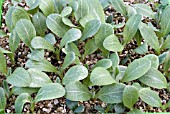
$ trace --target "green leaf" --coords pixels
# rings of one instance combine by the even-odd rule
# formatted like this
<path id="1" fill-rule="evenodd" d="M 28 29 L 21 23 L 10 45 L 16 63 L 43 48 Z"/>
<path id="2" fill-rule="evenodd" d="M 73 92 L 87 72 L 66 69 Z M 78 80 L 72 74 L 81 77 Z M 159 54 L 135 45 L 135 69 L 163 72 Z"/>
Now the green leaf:
<path id="1" fill-rule="evenodd" d="M 78 102 L 77 101 L 73 101 L 66 99 L 66 103 L 67 107 L 71 110 L 74 110 L 77 106 L 78 108 Z"/>
<path id="2" fill-rule="evenodd" d="M 27 103 L 31 102 L 31 98 L 32 99 L 30 95 L 27 93 L 23 93 L 19 95 L 15 101 L 15 106 L 14 104 L 16 114 L 17 113 L 21 113 L 23 109 L 25 103 Z"/>
<path id="3" fill-rule="evenodd" d="M 138 91 L 135 87 L 131 86 L 126 86 L 123 92 L 123 104 L 127 107 L 131 109 L 132 107 L 133 109 L 133 105 L 137 102 L 139 95 L 138 96 Z"/>
<path id="4" fill-rule="evenodd" d="M 159 43 L 158 38 L 156 35 L 156 34 L 153 29 L 149 27 L 144 24 L 142 26 L 141 24 L 140 31 L 140 32 L 142 36 L 148 45 L 149 45 L 159 53 L 160 53 Z"/>
<path id="5" fill-rule="evenodd" d="M 88 5 L 86 0 L 79 0 L 78 3 L 78 8 L 76 12 L 75 11 L 75 15 L 76 21 L 78 21 L 85 16 L 89 14 L 89 5 Z"/>
<path id="6" fill-rule="evenodd" d="M 83 113 L 85 109 L 85 106 L 81 105 L 77 107 L 74 111 L 74 113 Z"/>
<path id="7" fill-rule="evenodd" d="M 169 34 L 166 38 L 166 39 L 163 44 L 161 48 L 162 49 L 170 49 L 170 36 Z"/>
<path id="8" fill-rule="evenodd" d="M 28 87 L 29 86 L 31 82 L 31 78 L 28 72 L 23 68 L 20 67 L 16 69 L 11 75 L 7 77 L 7 82 L 12 85 L 18 87 Z"/>
<path id="9" fill-rule="evenodd" d="M 116 10 L 120 13 L 122 13 L 125 17 L 127 12 L 126 11 L 126 7 L 123 0 L 109 0 L 112 5 L 115 9 Z"/>
<path id="10" fill-rule="evenodd" d="M 27 57 L 32 60 L 36 61 L 40 61 L 44 59 L 44 50 L 36 50 L 32 51 L 30 54 L 29 53 Z"/>
<path id="11" fill-rule="evenodd" d="M 0 30 L 0 38 L 3 38 L 8 36 L 6 32 L 3 31 L 5 30 Z"/>
<path id="12" fill-rule="evenodd" d="M 61 13 L 61 16 L 65 17 L 66 16 L 70 15 L 72 12 L 72 7 L 68 6 L 66 8 L 65 6 Z"/>
<path id="13" fill-rule="evenodd" d="M 121 81 L 123 82 L 127 82 L 138 79 L 139 78 L 143 76 L 151 67 L 151 61 L 147 59 L 143 58 L 139 59 L 134 60 L 132 63 L 131 62 L 125 72 L 123 79 Z"/>
<path id="14" fill-rule="evenodd" d="M 159 60 L 159 64 L 165 63 L 164 62 L 166 57 L 168 53 L 169 52 L 165 52 L 163 53 L 158 56 Z"/>
<path id="15" fill-rule="evenodd" d="M 161 107 L 162 106 L 161 101 L 161 99 L 159 97 L 157 93 L 147 88 L 144 88 L 140 90 L 139 93 L 140 98 L 146 103 L 151 106 L 156 107 Z"/>
<path id="16" fill-rule="evenodd" d="M 26 0 L 27 5 L 29 6 L 29 10 L 28 11 L 34 10 L 35 9 L 39 6 L 40 2 L 40 0 Z"/>
<path id="17" fill-rule="evenodd" d="M 96 44 L 94 39 L 90 39 L 90 41 L 89 39 L 85 45 L 85 49 L 84 56 L 90 55 L 91 54 L 95 52 L 98 48 Z"/>
<path id="18" fill-rule="evenodd" d="M 31 42 L 31 46 L 35 49 L 45 49 L 55 52 L 55 50 L 52 44 L 51 45 L 48 41 L 41 37 L 37 37 L 33 38 Z"/>
<path id="19" fill-rule="evenodd" d="M 35 102 L 37 102 L 45 100 L 49 100 L 59 98 L 64 96 L 65 94 L 65 90 L 63 86 L 57 83 L 52 83 L 48 84 L 42 87 L 38 92 L 36 97 L 35 98 Z"/>
<path id="20" fill-rule="evenodd" d="M 18 47 L 20 42 L 20 39 L 15 29 L 14 28 L 9 38 L 9 44 L 11 52 L 14 53 Z"/>
<path id="21" fill-rule="evenodd" d="M 114 83 L 117 81 L 114 80 L 109 72 L 110 71 L 108 71 L 104 68 L 100 67 L 96 67 L 92 72 L 90 76 L 90 80 L 93 84 L 94 85 L 100 85 L 98 86 L 105 85 L 109 85 Z"/>
<path id="22" fill-rule="evenodd" d="M 63 83 L 64 85 L 68 85 L 68 84 L 77 82 L 77 81 L 85 79 L 88 75 L 88 71 L 87 68 L 82 65 L 77 65 L 72 67 L 71 67 L 66 73 L 63 79 Z"/>
<path id="23" fill-rule="evenodd" d="M 55 8 L 54 10 L 54 4 L 52 0 L 41 0 L 39 7 L 41 9 L 45 16 L 47 16 L 53 13 L 54 13 Z"/>
<path id="24" fill-rule="evenodd" d="M 142 111 L 138 109 L 133 109 L 135 110 L 132 110 L 126 114 L 144 114 L 144 112 L 142 112 Z"/>
<path id="25" fill-rule="evenodd" d="M 112 62 L 112 68 L 114 68 L 114 69 L 119 65 L 120 61 L 118 53 L 113 53 L 109 56 L 111 57 L 109 58 Z"/>
<path id="26" fill-rule="evenodd" d="M 167 35 L 170 31 L 170 25 L 169 27 L 170 21 L 168 18 L 167 20 L 168 16 L 169 12 L 170 14 L 170 6 L 167 6 L 163 11 L 163 12 L 161 16 L 161 22 L 160 23 L 162 36 L 163 36 Z"/>
<path id="27" fill-rule="evenodd" d="M 30 47 L 32 45 L 30 44 L 32 39 L 36 36 L 36 31 L 33 25 L 29 20 L 25 19 L 22 19 L 18 21 L 15 28 L 17 32 L 17 33 L 20 38 L 26 45 Z"/>
<path id="28" fill-rule="evenodd" d="M 165 61 L 163 66 L 164 70 L 164 72 L 168 72 L 168 71 L 170 67 L 170 52 L 168 52 L 166 56 Z"/>
<path id="29" fill-rule="evenodd" d="M 154 19 L 155 17 L 154 18 L 154 13 L 151 8 L 151 7 L 146 4 L 143 4 L 139 3 L 134 5 L 133 5 L 137 12 L 138 13 L 143 15 L 144 16 L 149 17 Z"/>
<path id="30" fill-rule="evenodd" d="M 46 18 L 41 12 L 38 12 L 35 14 L 34 15 L 32 18 L 33 23 L 35 27 L 36 31 L 40 36 L 44 36 L 45 34 L 46 29 L 47 31 Z"/>
<path id="31" fill-rule="evenodd" d="M 102 5 L 103 9 L 109 6 L 109 0 L 99 0 L 100 4 Z"/>
<path id="32" fill-rule="evenodd" d="M 144 57 L 144 58 L 149 59 L 151 62 L 151 67 L 156 68 L 154 69 L 158 69 L 159 65 L 159 60 L 158 56 L 157 56 L 153 54 L 149 54 L 145 56 Z"/>
<path id="33" fill-rule="evenodd" d="M 14 26 L 15 26 L 17 22 L 21 19 L 25 19 L 30 20 L 30 18 L 27 12 L 22 8 L 18 6 L 16 7 L 15 8 L 12 13 L 12 22 Z"/>
<path id="34" fill-rule="evenodd" d="M 135 35 L 138 29 L 138 27 L 141 21 L 142 17 L 142 15 L 140 14 L 136 14 L 134 15 L 128 20 L 126 24 L 123 32 L 124 42 L 127 43 L 131 41 L 131 40 Z"/>
<path id="35" fill-rule="evenodd" d="M 56 43 L 56 39 L 54 35 L 51 33 L 48 34 L 44 36 L 46 37 L 44 37 L 50 44 L 54 45 Z"/>
<path id="36" fill-rule="evenodd" d="M 70 52 L 68 53 L 67 53 L 65 58 L 64 59 L 64 63 L 62 65 L 62 69 L 65 69 L 75 61 L 76 57 L 74 52 Z"/>
<path id="37" fill-rule="evenodd" d="M 125 111 L 125 106 L 121 103 L 117 103 L 114 105 L 114 109 L 116 113 L 121 114 L 119 113 L 124 113 Z"/>
<path id="38" fill-rule="evenodd" d="M 93 20 L 92 20 L 86 23 L 85 27 L 83 31 L 81 39 L 82 41 L 90 37 L 91 37 L 97 33 L 100 28 L 101 24 L 101 22 L 99 20 L 95 19 Z"/>
<path id="39" fill-rule="evenodd" d="M 6 58 L 5 58 L 3 53 L 0 51 L 0 61 L 1 59 L 0 68 L 0 72 L 4 73 L 5 75 L 7 72 L 7 65 Z"/>
<path id="40" fill-rule="evenodd" d="M 102 7 L 99 1 L 97 0 L 92 0 L 94 1 L 90 0 L 86 0 L 89 7 L 89 14 L 93 16 L 94 18 L 99 20 L 102 22 L 100 23 L 105 23 L 105 15 Z"/>
<path id="41" fill-rule="evenodd" d="M 93 68 L 100 67 L 107 69 L 111 67 L 112 65 L 112 61 L 109 59 L 102 59 L 98 61 Z"/>
<path id="42" fill-rule="evenodd" d="M 65 54 L 66 52 L 66 54 L 70 52 L 73 52 L 77 55 L 75 56 L 79 56 L 80 58 L 81 55 L 77 46 L 73 43 L 68 43 L 70 44 L 66 44 L 65 48 L 63 50 Z"/>
<path id="43" fill-rule="evenodd" d="M 131 6 L 127 6 L 127 15 L 129 18 L 136 14 L 137 14 L 137 12 L 135 8 Z"/>
<path id="44" fill-rule="evenodd" d="M 104 48 L 110 51 L 117 52 L 121 52 L 123 49 L 124 48 L 122 44 L 121 46 L 121 43 L 119 41 L 117 36 L 113 34 L 107 37 L 106 38 L 103 43 Z"/>
<path id="45" fill-rule="evenodd" d="M 84 26 L 85 28 L 86 23 L 90 21 L 96 19 L 91 15 L 89 14 L 85 16 L 80 19 L 79 22 L 83 28 Z"/>
<path id="46" fill-rule="evenodd" d="M 6 104 L 6 98 L 5 94 L 4 89 L 0 87 L 0 109 L 1 109 L 5 110 Z"/>
<path id="47" fill-rule="evenodd" d="M 14 26 L 11 18 L 12 18 L 12 14 L 15 9 L 15 8 L 16 7 L 13 6 L 9 7 L 9 8 L 7 12 L 5 17 L 6 21 L 5 22 L 9 31 L 11 32 L 13 30 Z"/>
<path id="48" fill-rule="evenodd" d="M 36 88 L 22 87 L 15 87 L 15 85 L 12 89 L 12 94 L 17 95 L 21 95 L 19 94 L 26 93 L 30 94 L 37 93 L 39 89 L 40 88 Z"/>
<path id="49" fill-rule="evenodd" d="M 137 54 L 144 54 L 148 53 L 148 47 L 147 43 L 143 43 L 143 44 L 134 50 Z"/>
<path id="50" fill-rule="evenodd" d="M 165 77 L 161 72 L 154 68 L 150 68 L 150 70 L 140 78 L 139 77 L 139 81 L 143 83 L 148 86 L 159 89 L 167 88 L 167 81 Z"/>
<path id="51" fill-rule="evenodd" d="M 54 33 L 58 36 L 61 37 L 63 37 L 65 34 L 69 29 L 69 27 L 65 25 L 62 21 L 62 16 L 58 14 L 52 14 L 48 16 L 46 20 L 47 27 Z"/>
<path id="52" fill-rule="evenodd" d="M 61 48 L 65 45 L 72 42 L 77 40 L 81 38 L 82 35 L 80 30 L 75 28 L 73 28 L 67 31 L 67 32 L 62 39 L 60 44 L 60 48 Z"/>
<path id="53" fill-rule="evenodd" d="M 66 17 L 62 17 L 62 22 L 66 25 L 70 27 L 76 27 L 72 22 L 71 20 Z"/>
<path id="54" fill-rule="evenodd" d="M 106 86 L 105 86 L 101 89 L 100 90 L 96 95 L 95 98 L 98 98 L 103 101 L 107 103 L 113 103 L 111 104 L 116 103 L 121 103 L 123 99 L 123 91 L 125 87 L 125 85 L 124 84 L 117 83 L 115 84 L 110 85 Z"/>
<path id="55" fill-rule="evenodd" d="M 52 1 L 54 5 L 54 9 L 55 13 L 60 14 L 60 12 L 61 12 L 63 8 L 63 3 L 62 5 L 63 0 L 52 0 Z"/>
<path id="56" fill-rule="evenodd" d="M 79 82 L 75 82 L 77 83 L 71 83 L 65 86 L 66 92 L 66 98 L 72 101 L 86 101 L 90 100 L 91 96 L 92 97 L 87 87 L 81 83 Z"/>
<path id="57" fill-rule="evenodd" d="M 44 59 L 40 61 L 28 60 L 26 63 L 26 67 L 29 68 L 34 68 L 41 71 L 50 72 L 57 72 L 56 66 L 55 68 L 51 63 Z"/>
<path id="58" fill-rule="evenodd" d="M 113 34 L 113 30 L 112 25 L 105 23 L 103 24 L 101 24 L 101 26 L 98 32 L 97 33 L 94 37 L 95 38 L 95 42 L 100 50 L 105 51 L 107 50 L 103 47 L 103 43 L 106 38 L 107 36 L 108 38 L 108 36 Z"/>
<path id="59" fill-rule="evenodd" d="M 52 83 L 51 79 L 48 77 L 48 75 L 36 69 L 28 69 L 28 72 L 30 76 L 32 81 L 31 82 L 29 86 L 29 87 L 38 88 L 50 83 Z"/>

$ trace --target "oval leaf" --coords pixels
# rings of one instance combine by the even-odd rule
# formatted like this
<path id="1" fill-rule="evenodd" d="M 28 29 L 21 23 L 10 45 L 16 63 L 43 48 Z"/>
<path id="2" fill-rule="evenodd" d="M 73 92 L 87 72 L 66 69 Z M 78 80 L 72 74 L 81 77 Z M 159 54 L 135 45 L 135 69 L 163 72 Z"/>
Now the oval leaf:
<path id="1" fill-rule="evenodd" d="M 144 16 L 146 16 L 154 19 L 154 13 L 151 8 L 152 7 L 147 6 L 149 5 L 143 4 L 135 4 L 134 7 L 136 9 L 137 13 L 142 14 Z"/>
<path id="2" fill-rule="evenodd" d="M 116 83 L 118 84 L 114 84 L 106 86 L 105 86 L 101 89 L 100 90 L 96 95 L 95 98 L 98 98 L 103 101 L 107 103 L 121 103 L 122 101 L 123 93 L 123 89 L 124 91 L 125 85 L 123 84 Z"/>
<path id="3" fill-rule="evenodd" d="M 42 87 L 38 92 L 36 97 L 35 98 L 35 102 L 37 102 L 45 100 L 49 100 L 59 98 L 64 96 L 65 94 L 65 90 L 63 86 L 57 83 L 50 83 L 52 84 L 48 84 Z"/>
<path id="4" fill-rule="evenodd" d="M 54 13 L 54 9 L 55 11 L 54 6 L 54 5 L 52 0 L 41 0 L 39 7 L 41 9 L 45 16 L 49 16 L 47 15 Z"/>
<path id="5" fill-rule="evenodd" d="M 95 36 L 94 35 L 95 41 L 95 42 L 100 50 L 105 51 L 107 50 L 103 47 L 103 43 L 106 37 L 108 37 L 108 36 L 113 34 L 113 30 L 112 25 L 105 23 L 103 24 L 102 24 L 99 30 Z"/>
<path id="6" fill-rule="evenodd" d="M 52 82 L 48 76 L 48 75 L 38 70 L 34 69 L 28 69 L 28 73 L 29 73 L 32 80 L 29 86 L 29 87 L 33 87 L 36 88 L 41 87 L 47 84 L 52 83 Z"/>
<path id="7" fill-rule="evenodd" d="M 30 85 L 31 81 L 31 79 L 29 73 L 23 68 L 20 67 L 16 69 L 11 75 L 7 77 L 7 82 L 14 86 L 19 87 L 28 87 Z"/>
<path id="8" fill-rule="evenodd" d="M 99 67 L 101 67 L 107 69 L 111 67 L 112 65 L 112 61 L 109 59 L 103 59 L 99 60 L 95 65 L 94 68 Z"/>
<path id="9" fill-rule="evenodd" d="M 117 52 L 118 52 L 122 51 L 124 47 L 122 46 L 124 45 L 121 45 L 117 37 L 117 35 L 116 37 L 113 33 L 113 35 L 111 35 L 107 37 L 106 38 L 103 43 L 104 48 L 110 51 Z"/>
<path id="10" fill-rule="evenodd" d="M 85 45 L 85 49 L 84 56 L 90 55 L 91 54 L 95 52 L 98 48 L 96 44 L 94 39 L 90 39 L 90 41 L 89 39 Z"/>
<path id="11" fill-rule="evenodd" d="M 33 25 L 29 20 L 25 19 L 22 19 L 18 21 L 15 28 L 16 28 L 17 33 L 20 38 L 26 45 L 30 47 L 32 45 L 30 44 L 32 39 L 36 36 L 36 31 Z"/>
<path id="12" fill-rule="evenodd" d="M 98 68 L 95 68 L 92 72 L 90 76 L 90 80 L 93 84 L 94 85 L 100 85 L 98 86 L 105 85 L 109 85 L 116 82 L 112 77 L 110 73 L 109 74 L 109 70 L 108 72 L 105 68 L 100 67 L 96 67 Z"/>
<path id="13" fill-rule="evenodd" d="M 123 103 L 126 107 L 131 108 L 133 108 L 133 105 L 137 102 L 139 95 L 138 96 L 138 91 L 135 87 L 131 86 L 126 86 L 123 92 Z"/>
<path id="14" fill-rule="evenodd" d="M 31 46 L 35 49 L 45 49 L 55 52 L 55 50 L 53 46 L 52 47 L 52 43 L 51 45 L 48 41 L 41 37 L 37 37 L 33 38 L 31 42 Z"/>
<path id="15" fill-rule="evenodd" d="M 29 68 L 33 68 L 41 71 L 50 72 L 57 72 L 56 66 L 55 68 L 51 63 L 44 59 L 43 59 L 40 61 L 28 60 L 26 63 L 26 67 Z"/>
<path id="16" fill-rule="evenodd" d="M 160 89 L 167 88 L 167 81 L 165 77 L 161 72 L 154 68 L 151 68 L 145 75 L 140 78 L 139 79 L 140 82 L 144 83 L 144 84 L 154 88 Z"/>
<path id="17" fill-rule="evenodd" d="M 109 0 L 110 2 L 117 11 L 121 13 L 125 16 L 126 16 L 126 7 L 123 0 Z"/>
<path id="18" fill-rule="evenodd" d="M 82 41 L 90 37 L 91 37 L 97 33 L 101 25 L 101 22 L 99 20 L 95 19 L 93 20 L 92 20 L 86 23 L 85 27 L 83 31 L 81 39 Z"/>
<path id="19" fill-rule="evenodd" d="M 66 98 L 72 101 L 86 101 L 90 99 L 92 97 L 87 87 L 81 83 L 79 82 L 75 82 L 77 83 L 71 83 L 67 85 L 66 84 L 65 90 L 66 88 Z"/>
<path id="20" fill-rule="evenodd" d="M 140 28 L 140 32 L 142 36 L 147 43 L 149 45 L 159 53 L 160 53 L 159 43 L 158 38 L 156 35 L 156 34 L 153 29 L 149 27 L 144 24 L 142 24 Z"/>
<path id="21" fill-rule="evenodd" d="M 83 79 L 87 77 L 88 76 L 88 72 L 87 68 L 82 65 L 78 65 L 71 67 L 66 73 L 63 79 L 63 84 L 66 85 L 70 83 L 73 83 Z"/>
<path id="22" fill-rule="evenodd" d="M 15 110 L 16 113 L 21 113 L 23 109 L 25 103 L 31 102 L 31 96 L 27 93 L 23 93 L 19 95 L 15 101 L 15 106 L 14 104 Z"/>
<path id="23" fill-rule="evenodd" d="M 65 69 L 75 61 L 76 57 L 74 52 L 70 52 L 68 53 L 67 53 L 65 58 L 64 61 L 63 66 L 62 64 L 62 69 Z"/>
<path id="24" fill-rule="evenodd" d="M 45 31 L 47 30 L 46 22 L 46 18 L 41 12 L 37 12 L 36 15 L 35 13 L 32 19 L 34 25 L 37 33 L 41 36 L 44 36 L 45 35 Z"/>
<path id="25" fill-rule="evenodd" d="M 61 16 L 57 14 L 52 14 L 48 16 L 46 20 L 46 24 L 49 29 L 54 33 L 60 37 L 63 37 L 65 34 L 69 29 L 69 27 L 65 25 L 62 21 L 62 16 Z"/>
<path id="26" fill-rule="evenodd" d="M 102 7 L 99 1 L 97 0 L 86 0 L 89 7 L 89 14 L 93 16 L 94 18 L 100 20 L 103 24 L 105 21 L 105 15 Z"/>
<path id="27" fill-rule="evenodd" d="M 170 19 L 169 21 L 168 16 L 170 13 L 170 6 L 167 6 L 163 12 L 161 18 L 161 22 L 160 23 L 161 27 L 161 31 L 162 35 L 163 36 L 167 35 L 170 31 L 170 25 L 169 27 L 170 23 Z"/>
<path id="28" fill-rule="evenodd" d="M 89 14 L 89 7 L 87 3 L 87 1 L 83 0 L 79 0 L 78 3 L 78 8 L 76 12 L 75 13 L 75 17 L 78 22 L 79 20 L 80 19 L 88 14 Z"/>
<path id="29" fill-rule="evenodd" d="M 4 73 L 5 75 L 7 72 L 7 67 L 6 58 L 5 58 L 3 53 L 0 51 L 0 61 L 1 59 L 0 68 L 0 72 Z"/>
<path id="30" fill-rule="evenodd" d="M 14 53 L 18 47 L 20 42 L 20 39 L 15 29 L 14 29 L 11 34 L 9 38 L 9 44 L 11 52 Z"/>
<path id="31" fill-rule="evenodd" d="M 162 106 L 161 101 L 161 100 L 156 92 L 153 91 L 147 88 L 144 88 L 140 90 L 139 93 L 140 98 L 146 103 L 154 107 L 161 107 Z"/>
<path id="32" fill-rule="evenodd" d="M 65 17 L 66 16 L 70 15 L 72 11 L 72 7 L 67 6 L 67 7 L 64 8 L 61 13 L 61 16 Z"/>
<path id="33" fill-rule="evenodd" d="M 138 29 L 138 27 L 141 21 L 142 17 L 142 15 L 140 14 L 136 14 L 132 16 L 127 22 L 124 29 L 123 34 L 124 42 L 127 43 L 131 41 L 131 40 L 135 35 Z"/>
<path id="34" fill-rule="evenodd" d="M 151 62 L 151 67 L 156 68 L 154 69 L 158 69 L 159 64 L 159 60 L 158 56 L 157 56 L 153 54 L 149 54 L 149 55 L 144 56 L 144 58 L 149 59 Z"/>
<path id="35" fill-rule="evenodd" d="M 22 8 L 17 6 L 17 8 L 16 6 L 12 13 L 12 21 L 14 26 L 15 26 L 17 22 L 21 19 L 25 19 L 30 20 L 30 18 L 27 12 Z"/>
<path id="36" fill-rule="evenodd" d="M 4 92 L 3 88 L 0 87 L 0 109 L 6 110 L 5 109 L 6 105 L 6 101 L 5 90 Z"/>
<path id="37" fill-rule="evenodd" d="M 121 81 L 123 82 L 127 82 L 138 79 L 139 78 L 145 74 L 151 67 L 151 61 L 147 59 L 142 58 L 140 59 L 135 60 L 131 63 L 130 64 L 126 70 L 123 78 Z"/>
<path id="38" fill-rule="evenodd" d="M 60 48 L 61 48 L 65 45 L 69 43 L 77 40 L 81 38 L 81 34 L 82 35 L 80 30 L 75 28 L 70 29 L 67 33 L 66 33 L 62 39 L 60 44 Z"/>

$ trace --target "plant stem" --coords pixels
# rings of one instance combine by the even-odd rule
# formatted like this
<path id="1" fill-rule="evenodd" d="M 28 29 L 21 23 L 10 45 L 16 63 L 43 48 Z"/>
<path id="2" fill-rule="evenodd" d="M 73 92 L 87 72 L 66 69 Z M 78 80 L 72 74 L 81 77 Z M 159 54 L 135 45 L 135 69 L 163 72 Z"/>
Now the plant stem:
<path id="1" fill-rule="evenodd" d="M 31 104 L 30 109 L 33 114 L 34 112 L 35 106 L 35 102 L 33 101 L 29 104 Z"/>

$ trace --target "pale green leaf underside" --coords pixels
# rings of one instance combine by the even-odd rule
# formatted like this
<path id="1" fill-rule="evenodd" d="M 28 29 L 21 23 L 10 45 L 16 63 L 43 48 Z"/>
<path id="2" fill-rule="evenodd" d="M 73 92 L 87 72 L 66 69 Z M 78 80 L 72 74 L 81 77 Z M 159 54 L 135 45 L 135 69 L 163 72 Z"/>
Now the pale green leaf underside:
<path id="1" fill-rule="evenodd" d="M 35 102 L 37 102 L 45 100 L 49 100 L 59 98 L 64 96 L 65 94 L 65 90 L 63 86 L 57 83 L 52 83 L 48 84 L 42 87 L 38 92 L 36 97 L 35 98 Z"/>

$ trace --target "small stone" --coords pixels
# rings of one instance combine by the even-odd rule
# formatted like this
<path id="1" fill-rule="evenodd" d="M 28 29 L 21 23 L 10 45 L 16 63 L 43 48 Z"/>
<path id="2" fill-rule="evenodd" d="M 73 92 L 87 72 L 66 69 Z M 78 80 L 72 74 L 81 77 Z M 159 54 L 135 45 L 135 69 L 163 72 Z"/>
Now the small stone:
<path id="1" fill-rule="evenodd" d="M 55 106 L 56 105 L 60 102 L 56 99 L 54 101 Z"/>

